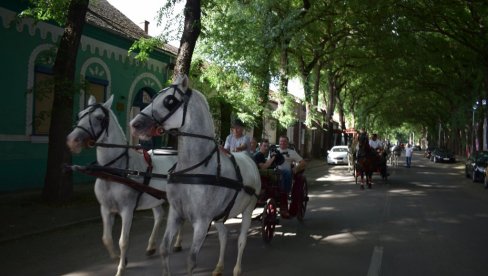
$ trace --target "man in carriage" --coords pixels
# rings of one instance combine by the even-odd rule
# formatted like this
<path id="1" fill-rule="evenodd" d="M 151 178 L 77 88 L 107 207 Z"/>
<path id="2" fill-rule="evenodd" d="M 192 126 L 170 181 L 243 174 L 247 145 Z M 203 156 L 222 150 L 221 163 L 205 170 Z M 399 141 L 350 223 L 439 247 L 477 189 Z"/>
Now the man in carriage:
<path id="1" fill-rule="evenodd" d="M 290 217 L 288 210 L 288 196 L 291 190 L 292 186 L 292 179 L 293 175 L 303 171 L 305 169 L 306 163 L 304 159 L 294 150 L 289 147 L 289 138 L 285 135 L 281 135 L 279 141 L 279 146 L 278 151 L 283 155 L 284 159 L 283 164 L 279 165 L 278 168 L 281 173 L 281 188 L 282 190 L 280 198 L 280 205 L 281 217 L 286 218 Z"/>
<path id="2" fill-rule="evenodd" d="M 369 146 L 374 150 L 377 152 L 382 151 L 383 149 L 383 143 L 378 139 L 378 135 L 375 133 L 374 133 L 369 141 Z"/>

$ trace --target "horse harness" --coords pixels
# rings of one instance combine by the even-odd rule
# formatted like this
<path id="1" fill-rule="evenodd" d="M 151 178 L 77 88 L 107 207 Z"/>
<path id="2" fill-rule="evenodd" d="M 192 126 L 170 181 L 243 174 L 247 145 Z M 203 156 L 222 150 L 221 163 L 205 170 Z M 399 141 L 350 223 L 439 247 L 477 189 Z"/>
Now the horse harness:
<path id="1" fill-rule="evenodd" d="M 174 171 L 176 164 L 169 170 L 168 180 L 168 184 L 198 184 L 216 186 L 228 188 L 235 190 L 234 196 L 227 206 L 224 211 L 213 219 L 215 221 L 222 220 L 225 222 L 227 220 L 231 210 L 235 203 L 238 193 L 242 190 L 251 196 L 258 197 L 254 188 L 249 186 L 244 186 L 240 169 L 233 155 L 229 156 L 233 165 L 237 176 L 237 180 L 225 177 L 221 175 L 221 159 L 217 141 L 213 138 L 208 136 L 183 132 L 174 130 L 170 130 L 168 134 L 176 136 L 185 136 L 209 140 L 213 141 L 215 145 L 214 149 L 201 161 L 198 163 L 185 169 L 178 171 Z M 207 166 L 210 160 L 216 152 L 217 156 L 217 167 L 215 175 L 203 174 L 185 174 L 188 172 L 203 165 Z"/>
<path id="2" fill-rule="evenodd" d="M 237 175 L 237 180 L 228 178 L 221 175 L 221 160 L 217 142 L 213 137 L 197 134 L 182 132 L 175 130 L 171 130 L 167 133 L 174 136 L 185 136 L 213 141 L 215 145 L 212 151 L 201 161 L 194 165 L 179 171 L 174 171 L 176 164 L 169 171 L 168 184 L 200 184 L 224 187 L 234 189 L 235 193 L 231 201 L 222 213 L 212 220 L 216 221 L 221 219 L 226 220 L 234 204 L 239 192 L 243 190 L 249 195 L 258 197 L 254 188 L 243 185 L 242 177 L 240 169 L 235 160 L 234 155 L 230 157 Z M 162 119 L 155 118 L 153 109 L 151 109 L 151 116 L 141 112 L 140 114 L 153 120 L 157 125 L 162 126 L 164 122 L 170 118 L 182 105 L 183 107 L 183 116 L 181 126 L 184 126 L 189 100 L 192 95 L 192 90 L 188 89 L 184 92 L 176 85 L 172 85 L 158 93 L 158 96 L 163 94 L 171 88 L 173 88 L 173 94 L 165 97 L 163 101 L 163 106 L 169 111 Z M 217 154 L 217 167 L 215 175 L 199 174 L 186 174 L 190 171 L 203 165 L 207 166 L 210 160 L 216 152 Z M 177 93 L 181 96 L 181 100 L 174 95 Z"/>

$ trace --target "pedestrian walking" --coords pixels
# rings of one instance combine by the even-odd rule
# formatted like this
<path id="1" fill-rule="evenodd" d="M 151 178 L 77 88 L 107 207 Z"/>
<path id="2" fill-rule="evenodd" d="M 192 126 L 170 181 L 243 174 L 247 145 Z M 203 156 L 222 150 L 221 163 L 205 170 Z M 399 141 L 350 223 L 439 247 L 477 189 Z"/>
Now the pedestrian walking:
<path id="1" fill-rule="evenodd" d="M 405 148 L 406 163 L 406 167 L 409 168 L 411 167 L 411 162 L 412 158 L 413 148 L 410 144 L 407 144 Z"/>

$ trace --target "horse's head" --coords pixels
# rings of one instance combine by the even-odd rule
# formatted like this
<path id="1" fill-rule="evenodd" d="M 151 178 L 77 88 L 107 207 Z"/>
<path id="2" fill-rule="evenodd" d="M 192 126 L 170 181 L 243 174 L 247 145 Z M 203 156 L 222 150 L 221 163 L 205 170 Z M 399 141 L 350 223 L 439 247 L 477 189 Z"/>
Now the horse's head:
<path id="1" fill-rule="evenodd" d="M 364 145 L 368 143 L 369 141 L 366 133 L 361 133 L 358 138 L 359 145 Z"/>
<path id="2" fill-rule="evenodd" d="M 97 104 L 94 96 L 90 96 L 87 107 L 78 114 L 78 120 L 77 124 L 72 131 L 67 137 L 67 145 L 72 152 L 79 153 L 83 148 L 88 146 L 92 147 L 102 136 L 107 135 L 110 115 L 109 113 L 113 100 L 113 94 L 104 104 Z"/>
<path id="3" fill-rule="evenodd" d="M 146 140 L 153 136 L 161 135 L 166 130 L 177 128 L 180 128 L 185 122 L 186 112 L 189 99 L 191 95 L 191 91 L 189 88 L 189 81 L 187 76 L 179 76 L 173 84 L 159 92 L 150 104 L 137 115 L 130 123 L 132 134 Z"/>

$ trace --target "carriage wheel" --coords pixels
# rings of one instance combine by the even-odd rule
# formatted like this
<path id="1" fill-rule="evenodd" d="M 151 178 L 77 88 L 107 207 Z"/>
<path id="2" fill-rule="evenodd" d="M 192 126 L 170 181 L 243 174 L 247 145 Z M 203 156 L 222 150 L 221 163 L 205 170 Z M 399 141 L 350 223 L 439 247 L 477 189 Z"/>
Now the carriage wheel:
<path id="1" fill-rule="evenodd" d="M 305 177 L 303 177 L 303 182 L 301 199 L 299 209 L 297 214 L 297 218 L 299 221 L 303 221 L 307 207 L 308 201 L 309 200 L 308 193 L 308 186 L 307 181 Z"/>
<path id="2" fill-rule="evenodd" d="M 271 199 L 268 199 L 264 207 L 262 215 L 262 237 L 265 243 L 270 243 L 274 235 L 276 225 L 277 221 L 277 208 L 275 200 L 273 198 L 269 198 Z"/>

